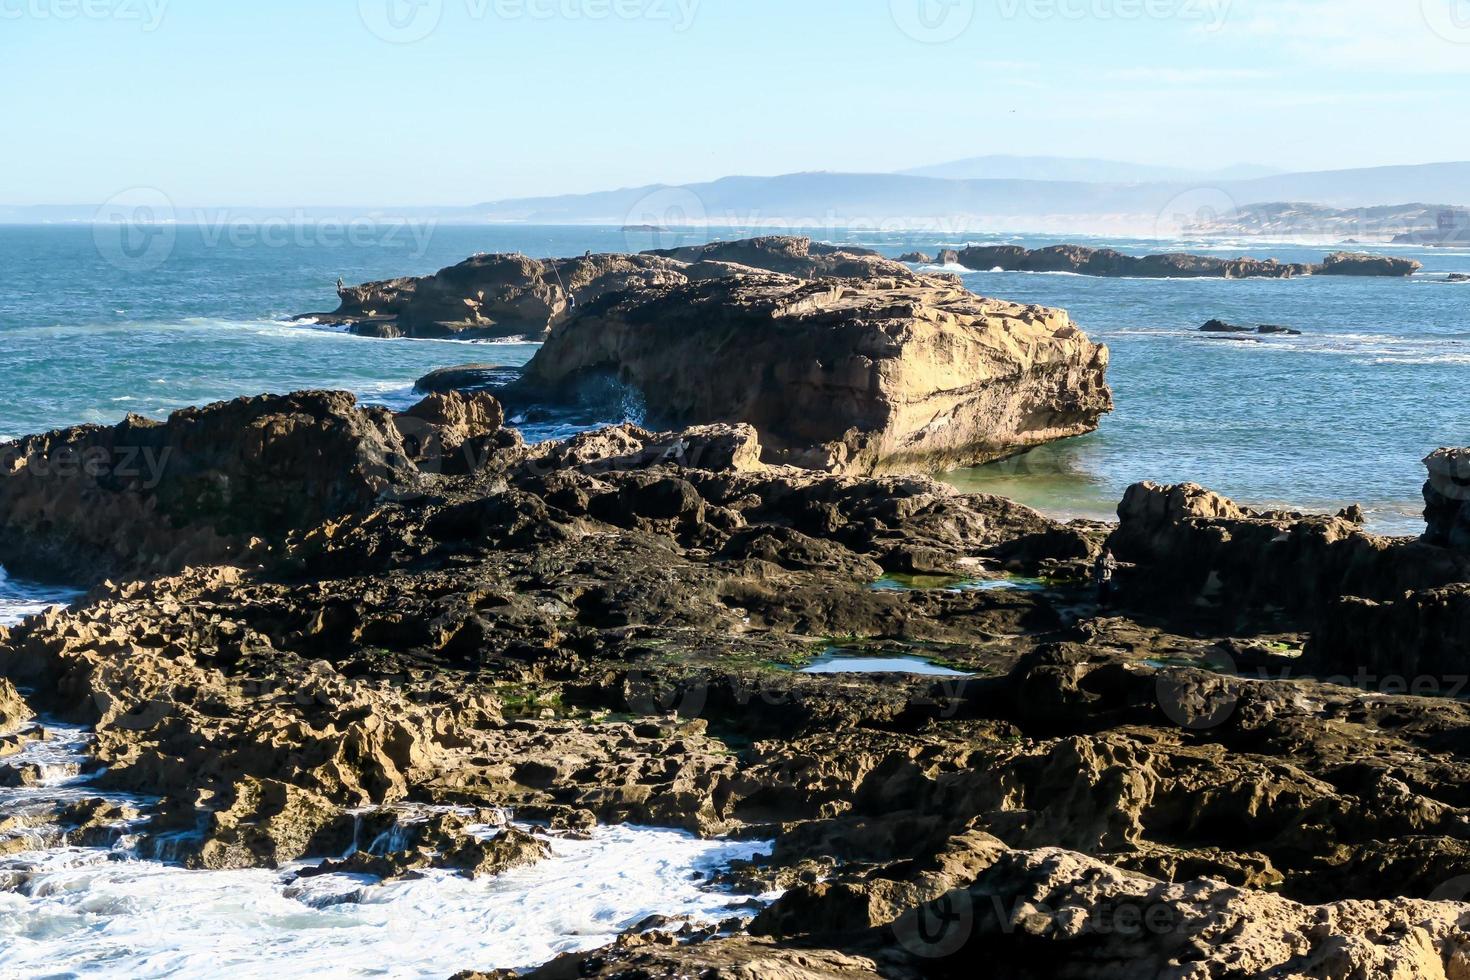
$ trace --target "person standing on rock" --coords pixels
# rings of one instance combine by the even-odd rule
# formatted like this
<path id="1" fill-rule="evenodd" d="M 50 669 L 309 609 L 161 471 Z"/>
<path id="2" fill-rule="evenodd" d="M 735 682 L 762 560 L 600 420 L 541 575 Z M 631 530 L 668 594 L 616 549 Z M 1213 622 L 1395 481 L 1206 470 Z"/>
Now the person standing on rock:
<path id="1" fill-rule="evenodd" d="M 1119 565 L 1110 548 L 1105 547 L 1094 564 L 1093 574 L 1098 591 L 1098 601 L 1100 606 L 1106 607 L 1111 605 L 1114 589 L 1114 578 Z"/>

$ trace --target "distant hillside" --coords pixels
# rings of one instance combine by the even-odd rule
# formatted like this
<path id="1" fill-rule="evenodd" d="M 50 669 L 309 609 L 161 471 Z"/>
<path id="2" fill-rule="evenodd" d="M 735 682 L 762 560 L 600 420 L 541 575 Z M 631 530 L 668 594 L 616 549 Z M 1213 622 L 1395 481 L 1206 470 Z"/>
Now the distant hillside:
<path id="1" fill-rule="evenodd" d="M 1275 175 L 1233 180 L 1160 180 L 1122 182 L 1004 178 L 954 178 L 901 174 L 817 172 L 769 176 L 736 176 L 685 185 L 656 184 L 594 193 L 499 200 L 468 207 L 177 208 L 154 220 L 201 222 L 224 220 L 413 220 L 444 223 L 504 222 L 554 224 L 599 224 L 629 227 L 741 228 L 753 230 L 834 229 L 919 230 L 953 234 L 1007 232 L 1123 234 L 1163 238 L 1199 233 L 1376 239 L 1434 229 L 1436 212 L 1470 204 L 1470 162 Z M 1052 158 L 978 157 L 997 173 L 1035 163 L 1043 172 L 1100 174 L 1133 164 Z M 0 223 L 87 223 L 102 213 L 96 206 L 0 207 Z M 1385 206 L 1384 202 L 1409 199 L 1450 203 Z M 983 166 L 973 160 L 944 167 Z"/>
<path id="2" fill-rule="evenodd" d="M 1000 179 L 949 179 L 902 174 L 806 173 L 767 177 L 734 177 L 682 186 L 654 185 L 588 194 L 493 201 L 466 210 L 473 220 L 670 225 L 774 225 L 779 222 L 819 227 L 878 226 L 945 229 L 1072 230 L 1171 236 L 1263 201 L 1289 201 L 1335 209 L 1378 208 L 1412 194 L 1421 200 L 1470 201 L 1470 163 L 1439 164 L 1276 175 L 1245 180 L 1190 182 L 1103 183 L 1080 181 Z"/>
<path id="3" fill-rule="evenodd" d="M 1110 160 L 1045 156 L 989 155 L 900 171 L 905 175 L 950 179 L 1016 179 L 1117 184 L 1198 182 L 1253 179 L 1282 174 L 1279 169 L 1249 164 L 1213 169 L 1198 169 L 1158 166 Z"/>
<path id="4" fill-rule="evenodd" d="M 1194 224 L 1187 230 L 1201 235 L 1222 236 L 1318 237 L 1372 241 L 1386 241 L 1401 236 L 1424 236 L 1438 233 L 1446 223 L 1453 226 L 1461 212 L 1450 206 L 1418 203 L 1362 208 L 1342 209 L 1300 202 L 1268 202 L 1247 205 L 1232 213 L 1209 217 Z"/>

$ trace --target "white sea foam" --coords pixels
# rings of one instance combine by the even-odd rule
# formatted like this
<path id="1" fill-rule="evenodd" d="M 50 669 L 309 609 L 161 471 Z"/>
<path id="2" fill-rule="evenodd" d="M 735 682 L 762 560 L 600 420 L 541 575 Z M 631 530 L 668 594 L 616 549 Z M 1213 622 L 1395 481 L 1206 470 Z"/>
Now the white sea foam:
<path id="1" fill-rule="evenodd" d="M 66 847 L 28 851 L 0 859 L 0 974 L 7 978 L 76 977 L 111 979 L 223 975 L 246 980 L 303 977 L 442 978 L 464 969 L 526 968 L 566 952 L 605 945 L 654 913 L 708 924 L 753 913 L 750 899 L 704 886 L 713 871 L 767 852 L 770 844 L 703 840 L 681 832 L 631 827 L 606 827 L 584 840 L 553 837 L 551 859 L 489 879 L 473 881 L 445 872 L 430 872 L 418 880 L 384 884 L 362 875 L 330 875 L 294 880 L 303 863 L 280 870 L 195 871 L 135 856 L 124 841 L 112 850 Z M 0 791 L 0 810 L 14 814 L 50 801 L 101 796 L 78 771 L 89 736 L 80 728 L 47 725 L 49 736 L 8 761 L 40 764 L 46 774 L 43 785 Z"/>
<path id="2" fill-rule="evenodd" d="M 14 625 L 26 617 L 39 613 L 52 606 L 71 604 L 82 594 L 78 590 L 45 586 L 14 580 L 9 577 L 4 568 L 0 566 L 0 626 Z"/>
<path id="3" fill-rule="evenodd" d="M 361 876 L 331 875 L 291 883 L 289 871 L 191 871 L 155 862 L 117 859 L 117 853 L 68 849 L 21 856 L 33 872 L 22 893 L 0 894 L 0 945 L 6 946 L 5 975 L 19 978 L 82 975 L 93 978 L 208 976 L 271 980 L 287 976 L 441 978 L 464 969 L 526 968 L 571 950 L 596 948 L 654 913 L 713 923 L 742 913 L 746 899 L 706 888 L 693 878 L 767 849 L 759 844 L 704 841 L 675 832 L 615 826 L 597 831 L 589 841 L 553 840 L 554 858 L 489 880 L 472 881 L 446 873 L 430 873 L 420 880 L 378 885 Z"/>

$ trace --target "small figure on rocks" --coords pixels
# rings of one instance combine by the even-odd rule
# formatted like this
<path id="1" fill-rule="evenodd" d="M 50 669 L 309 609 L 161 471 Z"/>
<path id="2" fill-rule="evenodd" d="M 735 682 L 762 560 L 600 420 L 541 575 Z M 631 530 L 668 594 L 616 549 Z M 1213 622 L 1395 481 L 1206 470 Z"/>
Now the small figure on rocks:
<path id="1" fill-rule="evenodd" d="M 1111 605 L 1114 589 L 1114 577 L 1119 566 L 1118 562 L 1110 548 L 1104 548 L 1094 565 L 1093 573 L 1098 592 L 1098 601 L 1101 606 L 1106 607 Z"/>

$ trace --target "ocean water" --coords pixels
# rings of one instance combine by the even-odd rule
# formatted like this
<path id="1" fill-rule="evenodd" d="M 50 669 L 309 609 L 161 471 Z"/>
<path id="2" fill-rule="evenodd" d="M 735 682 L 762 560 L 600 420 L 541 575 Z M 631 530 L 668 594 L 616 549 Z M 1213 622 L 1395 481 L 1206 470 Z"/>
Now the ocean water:
<path id="1" fill-rule="evenodd" d="M 1470 273 L 1470 251 L 1374 246 L 1425 262 L 1426 272 L 1411 279 L 1189 280 L 1100 279 L 1058 274 L 963 272 L 968 287 L 984 295 L 1066 308 L 1089 334 L 1113 347 L 1111 375 L 1119 408 L 1094 435 L 1054 445 L 1002 464 L 951 474 L 955 485 L 1004 493 L 1058 515 L 1109 516 L 1126 485 L 1141 479 L 1200 482 L 1249 503 L 1332 510 L 1359 501 L 1379 530 L 1414 534 L 1419 527 L 1421 458 L 1440 445 L 1470 445 L 1470 286 L 1444 282 L 1450 272 Z M 666 246 L 739 232 L 654 234 L 590 227 L 384 227 L 170 227 L 162 239 L 135 240 L 125 227 L 0 227 L 0 352 L 9 396 L 0 405 L 0 437 L 82 422 L 113 422 L 130 411 L 157 416 L 173 408 L 246 394 L 335 386 L 396 407 L 410 402 L 412 380 L 433 368 L 471 361 L 520 365 L 534 354 L 533 344 L 367 340 L 286 319 L 294 313 L 335 308 L 334 283 L 431 272 L 478 251 L 520 251 L 539 256 Z M 1067 240 L 1134 253 L 1173 250 L 1318 261 L 1328 247 L 1236 241 L 1162 242 L 1063 236 L 897 234 L 827 229 L 813 232 L 819 238 L 878 248 L 887 254 L 987 243 L 1042 245 Z M 1197 328 L 1211 318 L 1292 326 L 1304 336 L 1233 339 L 1201 335 Z"/>
<path id="2" fill-rule="evenodd" d="M 279 870 L 191 871 L 135 848 L 136 823 L 119 825 L 124 835 L 113 847 L 55 846 L 43 819 L 52 804 L 100 797 L 145 811 L 156 801 L 93 789 L 83 769 L 92 735 L 78 726 L 45 723 L 46 739 L 32 741 L 0 765 L 37 765 L 43 775 L 39 785 L 0 789 L 0 817 L 21 819 L 29 848 L 0 847 L 0 978 L 84 977 L 119 980 L 227 975 L 245 980 L 269 980 L 289 976 L 437 980 L 463 970 L 524 969 L 568 952 L 598 948 L 655 914 L 709 925 L 751 916 L 764 900 L 706 886 L 711 877 L 734 862 L 769 852 L 770 842 L 703 840 L 685 832 L 629 826 L 599 827 L 587 838 L 553 837 L 549 860 L 476 882 L 448 872 L 430 871 L 418 880 L 383 883 L 367 876 L 342 874 L 295 878 L 305 861 Z M 13 625 L 46 607 L 75 601 L 76 592 L 6 578 L 0 569 L 0 626 Z"/>
<path id="3" fill-rule="evenodd" d="M 702 840 L 683 832 L 623 826 L 599 828 L 586 839 L 553 838 L 550 859 L 478 882 L 445 872 L 429 872 L 419 879 L 384 884 L 366 876 L 341 874 L 295 879 L 303 863 L 278 870 L 192 871 L 138 854 L 126 835 L 113 848 L 36 846 L 0 858 L 0 976 L 15 978 L 84 977 L 117 980 L 175 977 L 227 976 L 250 980 L 297 976 L 344 978 L 443 978 L 463 970 L 524 969 L 566 952 L 598 948 L 655 913 L 710 924 L 753 914 L 751 898 L 703 886 L 704 881 L 731 862 L 769 852 L 769 843 Z M 48 725 L 49 741 L 36 741 L 5 762 L 39 764 L 45 776 L 41 785 L 0 791 L 0 814 L 11 816 L 43 811 L 48 802 L 104 797 L 115 802 L 148 803 L 92 790 L 76 771 L 90 738 L 82 728 Z"/>

